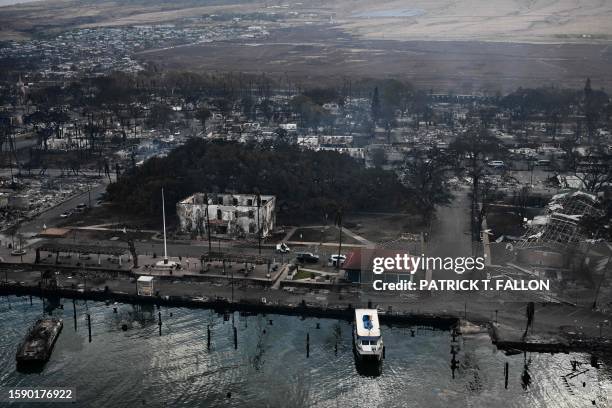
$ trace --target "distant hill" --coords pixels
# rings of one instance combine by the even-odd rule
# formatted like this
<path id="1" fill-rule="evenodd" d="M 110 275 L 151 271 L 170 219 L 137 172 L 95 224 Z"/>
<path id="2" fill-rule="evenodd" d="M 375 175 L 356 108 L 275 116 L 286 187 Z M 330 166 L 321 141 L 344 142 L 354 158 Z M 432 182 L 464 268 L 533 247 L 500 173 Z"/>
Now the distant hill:
<path id="1" fill-rule="evenodd" d="M 281 14 L 294 12 L 296 27 L 312 21 L 327 21 L 354 35 L 374 39 L 417 40 L 465 40 L 523 42 L 587 42 L 612 40 L 612 2 L 589 0 L 430 0 L 304 0 L 300 2 L 271 2 L 252 0 L 175 0 L 171 1 L 151 0 L 46 0 L 46 1 L 16 5 L 0 9 L 0 39 L 12 35 L 30 36 L 34 33 L 73 28 L 83 24 L 96 25 L 111 25 L 132 24 L 137 22 L 158 23 L 173 21 L 179 18 L 197 16 L 207 12 L 241 11 L 246 13 L 267 12 Z M 11 0 L 0 0 L 0 4 L 13 2 Z"/>
<path id="2" fill-rule="evenodd" d="M 26 3 L 37 1 L 42 1 L 40 0 L 0 0 L 0 7 L 5 6 L 13 5 L 17 4 Z M 41 0 L 43 1 L 45 0 Z"/>
<path id="3" fill-rule="evenodd" d="M 424 88 L 461 93 L 488 93 L 505 92 L 521 87 L 559 86 L 564 87 L 580 87 L 588 75 L 598 86 L 610 89 L 612 85 L 612 23 L 612 1 L 577 0 L 304 0 L 297 2 L 250 0 L 47 0 L 0 8 L 0 40 L 20 40 L 50 36 L 73 28 L 112 27 L 174 23 L 179 30 L 183 27 L 211 28 L 211 33 L 222 33 L 218 40 L 174 47 L 150 48 L 136 54 L 135 58 L 145 63 L 152 62 L 161 69 L 232 72 L 236 71 L 295 79 L 301 82 L 338 84 L 348 77 L 357 78 L 372 77 L 408 80 Z M 230 35 L 237 24 L 247 31 L 249 27 L 262 27 L 270 36 L 250 39 L 248 31 L 238 37 Z"/>

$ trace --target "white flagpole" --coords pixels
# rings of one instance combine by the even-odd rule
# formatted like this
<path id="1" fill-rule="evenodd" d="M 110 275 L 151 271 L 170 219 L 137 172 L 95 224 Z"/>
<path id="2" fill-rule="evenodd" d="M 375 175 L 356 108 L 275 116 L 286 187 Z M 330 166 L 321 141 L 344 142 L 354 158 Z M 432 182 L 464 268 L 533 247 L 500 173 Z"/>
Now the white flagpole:
<path id="1" fill-rule="evenodd" d="M 167 250 L 166 235 L 165 214 L 165 207 L 164 192 L 162 187 L 162 204 L 163 220 L 163 224 L 164 244 L 164 264 L 168 264 Z"/>

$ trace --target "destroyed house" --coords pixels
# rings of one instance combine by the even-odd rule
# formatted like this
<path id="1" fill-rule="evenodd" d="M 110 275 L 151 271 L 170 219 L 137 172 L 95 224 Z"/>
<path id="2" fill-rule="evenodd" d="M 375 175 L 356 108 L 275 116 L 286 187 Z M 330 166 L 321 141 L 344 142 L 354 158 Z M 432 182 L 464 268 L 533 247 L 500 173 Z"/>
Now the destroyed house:
<path id="1" fill-rule="evenodd" d="M 528 229 L 522 241 L 518 243 L 519 248 L 547 247 L 563 250 L 570 246 L 575 246 L 586 239 L 579 226 L 580 221 L 585 215 L 594 216 L 601 215 L 601 211 L 598 207 L 598 201 L 596 196 L 582 191 L 575 191 L 554 195 L 543 213 L 528 222 Z"/>

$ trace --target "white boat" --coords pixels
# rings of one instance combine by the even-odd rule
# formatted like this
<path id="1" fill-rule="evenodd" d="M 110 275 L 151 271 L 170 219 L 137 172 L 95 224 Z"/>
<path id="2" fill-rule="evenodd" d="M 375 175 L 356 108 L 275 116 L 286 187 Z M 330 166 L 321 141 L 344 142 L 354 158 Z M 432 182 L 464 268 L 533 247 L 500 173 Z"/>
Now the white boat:
<path id="1" fill-rule="evenodd" d="M 357 358 L 362 361 L 367 361 L 380 362 L 383 357 L 383 348 L 384 346 L 381 334 L 377 310 L 375 309 L 355 309 L 355 320 L 353 334 L 354 347 Z"/>

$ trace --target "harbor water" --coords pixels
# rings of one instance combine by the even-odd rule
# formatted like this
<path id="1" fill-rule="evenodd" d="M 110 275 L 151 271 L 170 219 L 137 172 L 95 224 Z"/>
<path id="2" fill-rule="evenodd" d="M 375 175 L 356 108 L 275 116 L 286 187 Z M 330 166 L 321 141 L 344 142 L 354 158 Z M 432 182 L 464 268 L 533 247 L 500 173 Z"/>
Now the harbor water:
<path id="1" fill-rule="evenodd" d="M 13 296 L 0 298 L 0 387 L 75 387 L 77 401 L 70 406 L 97 407 L 179 406 L 190 407 L 454 407 L 612 407 L 612 372 L 609 360 L 584 354 L 519 354 L 508 356 L 495 349 L 486 333 L 460 336 L 454 341 L 449 331 L 413 326 L 382 326 L 382 334 L 387 349 L 381 375 L 362 375 L 355 365 L 352 347 L 351 323 L 345 321 L 274 315 L 219 314 L 214 311 L 77 301 L 66 299 L 52 301 Z M 49 361 L 40 373 L 20 373 L 15 368 L 15 352 L 28 329 L 44 313 L 63 318 L 64 326 Z M 87 313 L 91 320 L 91 343 L 88 334 Z M 504 375 L 506 363 L 508 367 L 507 389 Z"/>

